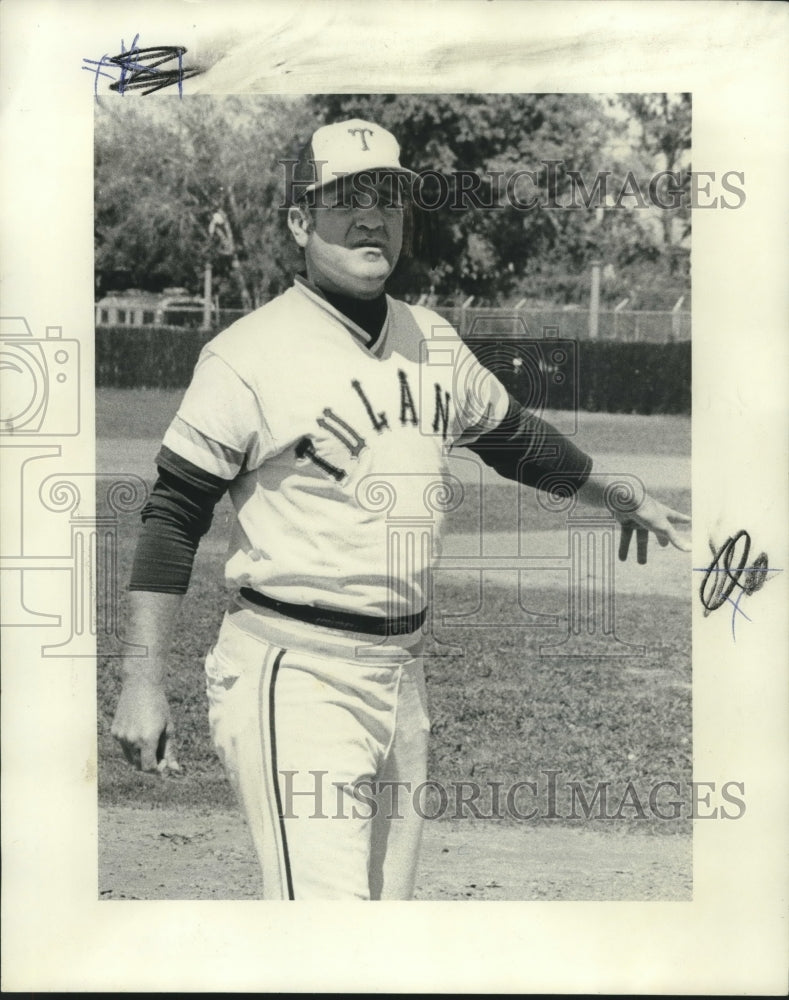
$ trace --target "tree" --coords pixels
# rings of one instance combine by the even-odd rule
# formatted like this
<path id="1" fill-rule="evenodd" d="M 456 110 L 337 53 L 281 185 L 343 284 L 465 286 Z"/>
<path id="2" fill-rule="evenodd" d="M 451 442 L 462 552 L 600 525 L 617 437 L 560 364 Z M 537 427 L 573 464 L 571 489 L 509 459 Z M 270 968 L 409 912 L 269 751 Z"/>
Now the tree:
<path id="1" fill-rule="evenodd" d="M 691 212 L 688 196 L 692 116 L 692 99 L 690 93 L 624 94 L 614 100 L 627 112 L 634 127 L 632 153 L 626 165 L 637 177 L 641 189 L 646 192 L 652 179 L 663 175 L 655 188 L 663 206 L 652 206 L 637 212 L 640 232 L 631 228 L 629 239 L 620 240 L 617 250 L 618 263 L 630 273 L 633 282 L 644 289 L 641 293 L 641 304 L 655 302 L 659 296 L 664 307 L 672 304 L 680 294 L 690 290 L 690 256 Z"/>
<path id="2" fill-rule="evenodd" d="M 462 301 L 470 295 L 496 306 L 524 297 L 558 303 L 587 303 L 591 261 L 604 260 L 603 300 L 612 303 L 629 294 L 665 308 L 687 289 L 689 211 L 631 207 L 626 202 L 606 211 L 601 225 L 597 206 L 572 193 L 579 177 L 591 192 L 599 174 L 609 174 L 613 192 L 629 170 L 645 189 L 656 170 L 684 170 L 690 142 L 690 99 L 688 95 L 622 95 L 613 99 L 573 94 L 366 94 L 287 97 L 264 95 L 115 100 L 101 104 L 96 119 L 96 264 L 98 291 L 130 286 L 157 291 L 170 284 L 200 295 L 205 261 L 213 263 L 214 287 L 225 307 L 262 303 L 286 288 L 302 260 L 286 228 L 283 195 L 287 166 L 318 125 L 355 116 L 379 122 L 398 136 L 404 164 L 426 174 L 422 202 L 407 217 L 406 251 L 390 283 L 392 293 L 414 297 L 433 288 L 440 300 Z"/>
<path id="3" fill-rule="evenodd" d="M 434 287 L 439 295 L 460 300 L 470 294 L 499 305 L 515 295 L 527 294 L 526 277 L 557 268 L 574 279 L 563 284 L 577 294 L 578 277 L 586 271 L 592 251 L 588 235 L 593 222 L 591 211 L 565 209 L 563 202 L 569 170 L 592 176 L 599 168 L 605 143 L 616 125 L 601 102 L 588 95 L 512 94 L 331 95 L 312 98 L 311 103 L 322 122 L 357 117 L 379 122 L 396 134 L 402 149 L 402 162 L 417 171 L 438 171 L 450 180 L 449 194 L 436 212 L 417 212 L 417 259 L 401 270 L 401 286 Z M 462 185 L 469 186 L 473 174 L 481 180 L 475 190 L 463 192 Z M 534 180 L 527 179 L 525 170 L 534 172 Z M 525 208 L 536 196 L 538 205 Z"/>
<path id="4" fill-rule="evenodd" d="M 168 285 L 182 286 L 195 293 L 202 292 L 202 275 L 206 260 L 212 260 L 216 290 L 226 306 L 264 302 L 291 283 L 290 239 L 282 217 L 283 155 L 290 152 L 293 131 L 305 113 L 303 101 L 277 97 L 257 96 L 246 98 L 195 97 L 151 102 L 124 100 L 100 111 L 96 123 L 96 271 L 104 287 L 115 278 L 130 286 L 156 291 Z M 226 224 L 209 227 L 219 213 Z"/>

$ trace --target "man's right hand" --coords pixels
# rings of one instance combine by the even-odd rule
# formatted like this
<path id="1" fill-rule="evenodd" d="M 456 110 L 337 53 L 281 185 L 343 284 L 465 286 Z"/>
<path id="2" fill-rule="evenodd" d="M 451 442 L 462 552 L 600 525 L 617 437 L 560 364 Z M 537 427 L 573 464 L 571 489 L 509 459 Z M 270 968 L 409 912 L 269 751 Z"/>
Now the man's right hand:
<path id="1" fill-rule="evenodd" d="M 146 655 L 126 658 L 122 664 L 123 684 L 111 729 L 112 735 L 118 740 L 129 763 L 143 771 L 178 772 L 180 767 L 175 757 L 174 728 L 165 689 L 167 650 L 182 596 L 144 591 L 131 591 L 129 595 L 130 615 L 128 634 L 130 643 L 144 647 Z"/>
<path id="2" fill-rule="evenodd" d="M 174 753 L 174 732 L 169 705 L 162 684 L 142 676 L 129 675 L 125 678 L 111 728 L 112 735 L 118 740 L 129 763 L 143 771 L 157 771 L 161 773 L 181 770 Z"/>

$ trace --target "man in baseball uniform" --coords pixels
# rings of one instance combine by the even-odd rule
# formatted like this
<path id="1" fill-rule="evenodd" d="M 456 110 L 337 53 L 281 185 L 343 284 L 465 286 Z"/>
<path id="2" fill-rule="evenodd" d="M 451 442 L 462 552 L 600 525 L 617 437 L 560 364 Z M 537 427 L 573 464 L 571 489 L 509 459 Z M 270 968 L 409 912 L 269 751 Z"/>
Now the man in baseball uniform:
<path id="1" fill-rule="evenodd" d="M 450 448 L 467 445 L 503 475 L 535 488 L 558 483 L 592 505 L 603 505 L 607 479 L 592 472 L 592 460 L 538 417 L 523 409 L 434 312 L 390 298 L 384 288 L 402 250 L 404 220 L 402 191 L 411 183 L 394 136 L 374 123 L 353 119 L 317 129 L 295 169 L 287 225 L 304 255 L 305 271 L 287 292 L 238 321 L 207 344 L 157 457 L 158 477 L 145 511 L 130 585 L 132 641 L 147 646 L 148 656 L 128 659 L 112 730 L 130 761 L 145 770 L 177 769 L 164 681 L 168 638 L 188 584 L 195 552 L 220 497 L 228 490 L 236 513 L 225 573 L 231 597 L 218 637 L 206 660 L 210 726 L 215 745 L 243 807 L 262 867 L 265 899 L 408 899 L 413 892 L 421 829 L 420 816 L 394 793 L 426 780 L 428 717 L 420 651 L 433 552 L 392 553 L 386 523 L 392 497 L 420 505 L 426 482 L 442 483 Z M 647 497 L 623 523 L 626 541 L 635 528 L 643 557 L 647 533 L 687 550 L 677 528 L 690 519 Z M 424 348 L 434 328 L 441 328 L 442 351 L 451 346 L 452 364 L 427 368 Z"/>

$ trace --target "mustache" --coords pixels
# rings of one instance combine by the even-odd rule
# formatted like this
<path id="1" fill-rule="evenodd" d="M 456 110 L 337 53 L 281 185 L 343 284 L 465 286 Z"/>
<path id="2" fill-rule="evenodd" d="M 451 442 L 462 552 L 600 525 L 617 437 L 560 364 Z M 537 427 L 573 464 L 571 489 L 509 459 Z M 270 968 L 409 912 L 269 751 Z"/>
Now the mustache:
<path id="1" fill-rule="evenodd" d="M 381 249 L 387 246 L 387 241 L 381 238 L 371 236 L 369 237 L 358 237 L 352 240 L 352 244 L 353 248 L 364 247 L 373 247 Z"/>

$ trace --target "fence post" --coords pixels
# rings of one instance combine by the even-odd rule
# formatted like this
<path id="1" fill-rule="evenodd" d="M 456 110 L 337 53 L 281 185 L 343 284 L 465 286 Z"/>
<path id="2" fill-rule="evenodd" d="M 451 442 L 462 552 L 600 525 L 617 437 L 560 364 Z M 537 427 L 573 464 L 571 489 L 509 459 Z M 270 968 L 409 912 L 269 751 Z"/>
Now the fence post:
<path id="1" fill-rule="evenodd" d="M 671 325 L 672 339 L 676 341 L 680 339 L 680 335 L 681 329 L 680 325 L 681 321 L 680 312 L 681 307 L 684 301 L 685 296 L 683 295 L 676 302 L 671 311 Z"/>
<path id="2" fill-rule="evenodd" d="M 589 339 L 597 339 L 599 330 L 599 307 L 600 285 L 600 260 L 594 260 L 591 265 L 591 284 L 589 314 Z"/>
<path id="3" fill-rule="evenodd" d="M 211 328 L 212 284 L 212 266 L 210 260 L 207 260 L 205 265 L 204 276 L 203 303 L 203 316 L 202 329 L 207 330 Z"/>
<path id="4" fill-rule="evenodd" d="M 467 311 L 476 296 L 471 295 L 461 304 L 460 333 L 461 337 L 465 336 L 468 330 Z"/>
<path id="5" fill-rule="evenodd" d="M 520 324 L 520 312 L 526 304 L 527 300 L 524 296 L 515 305 L 513 310 L 515 314 L 513 318 L 513 333 L 517 335 L 521 329 Z"/>
<path id="6" fill-rule="evenodd" d="M 613 322 L 614 340 L 618 340 L 619 315 L 629 301 L 629 297 L 626 297 L 616 305 L 613 311 Z"/>

